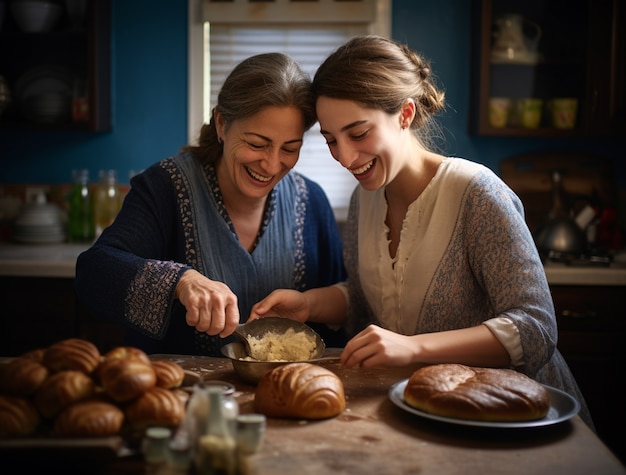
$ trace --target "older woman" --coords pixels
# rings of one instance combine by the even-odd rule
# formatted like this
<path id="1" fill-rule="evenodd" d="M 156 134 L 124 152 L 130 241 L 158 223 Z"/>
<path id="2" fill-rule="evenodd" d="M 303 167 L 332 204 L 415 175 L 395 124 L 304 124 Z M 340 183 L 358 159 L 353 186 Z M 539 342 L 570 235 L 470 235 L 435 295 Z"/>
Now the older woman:
<path id="1" fill-rule="evenodd" d="M 107 228 L 91 248 L 79 256 L 76 271 L 76 288 L 79 298 L 95 317 L 125 324 L 128 343 L 152 353 L 158 352 L 215 355 L 239 322 L 246 319 L 253 304 L 275 289 L 281 287 L 303 290 L 332 284 L 344 278 L 340 239 L 333 213 L 326 196 L 318 185 L 292 170 L 298 160 L 304 133 L 316 122 L 310 79 L 291 58 L 277 52 L 250 57 L 237 66 L 227 78 L 221 90 L 209 124 L 202 126 L 198 146 L 185 146 L 180 153 L 156 163 L 131 181 L 131 189 L 114 223 Z M 341 335 L 330 331 L 324 335 L 329 345 L 341 345 Z"/>

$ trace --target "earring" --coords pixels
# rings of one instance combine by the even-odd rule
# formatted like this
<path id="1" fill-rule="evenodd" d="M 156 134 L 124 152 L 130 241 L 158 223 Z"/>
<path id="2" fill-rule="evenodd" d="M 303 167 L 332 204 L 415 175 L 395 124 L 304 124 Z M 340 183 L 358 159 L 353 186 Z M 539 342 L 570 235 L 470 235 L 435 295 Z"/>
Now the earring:
<path id="1" fill-rule="evenodd" d="M 223 140 L 219 135 L 217 138 L 218 143 L 221 144 L 222 144 Z"/>

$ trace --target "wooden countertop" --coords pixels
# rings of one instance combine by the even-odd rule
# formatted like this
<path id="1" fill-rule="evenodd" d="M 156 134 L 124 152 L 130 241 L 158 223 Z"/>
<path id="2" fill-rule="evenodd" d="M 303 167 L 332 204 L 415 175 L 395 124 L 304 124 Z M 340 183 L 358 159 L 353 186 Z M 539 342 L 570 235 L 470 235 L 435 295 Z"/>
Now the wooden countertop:
<path id="1" fill-rule="evenodd" d="M 70 243 L 56 244 L 23 244 L 2 242 L 0 246 L 0 276 L 45 277 L 74 278 L 76 260 L 79 254 L 90 247 L 90 244 L 74 244 Z M 564 264 L 548 263 L 545 268 L 547 280 L 552 285 L 589 285 L 626 286 L 626 257 L 622 257 L 620 261 L 609 267 L 577 266 L 568 266 Z"/>
<path id="2" fill-rule="evenodd" d="M 348 408 L 339 416 L 328 420 L 312 421 L 268 419 L 267 429 L 262 450 L 248 458 L 248 473 L 258 475 L 342 473 L 347 474 L 390 474 L 411 473 L 447 475 L 458 474 L 549 474 L 553 475 L 626 474 L 626 469 L 593 432 L 576 416 L 566 422 L 538 428 L 511 429 L 478 428 L 428 420 L 404 411 L 393 404 L 387 394 L 392 384 L 408 377 L 418 367 L 368 370 L 342 368 L 335 360 L 320 363 L 338 374 L 344 383 Z M 243 383 L 234 372 L 229 360 L 217 358 L 153 355 L 154 359 L 168 359 L 179 362 L 184 368 L 202 374 L 208 379 L 218 379 L 234 383 L 237 389 L 236 397 L 242 413 L 253 412 L 254 387 Z"/>
<path id="3" fill-rule="evenodd" d="M 576 416 L 564 422 L 544 427 L 517 429 L 473 427 L 434 421 L 406 412 L 393 404 L 387 395 L 391 385 L 408 377 L 418 367 L 383 369 L 344 369 L 334 359 L 320 363 L 340 376 L 344 384 L 347 401 L 346 410 L 338 417 L 319 421 L 268 419 L 264 443 L 259 452 L 246 458 L 245 475 L 316 475 L 324 473 L 354 475 L 411 473 L 446 475 L 504 474 L 511 475 L 548 474 L 553 475 L 626 474 L 626 469 L 594 433 Z M 147 473 L 140 453 L 117 457 L 113 451 L 114 441 L 81 453 L 79 446 L 51 448 L 37 455 L 25 451 L 13 458 L 14 466 L 40 469 L 53 467 L 65 473 L 84 473 L 126 475 Z M 253 412 L 254 387 L 242 382 L 235 373 L 229 359 L 176 355 L 152 355 L 152 359 L 165 359 L 178 362 L 186 369 L 210 379 L 222 380 L 234 383 L 241 414 Z M 4 461 L 11 459 L 10 453 L 3 452 Z"/>
<path id="4" fill-rule="evenodd" d="M 39 277 L 66 278 L 75 278 L 76 261 L 80 253 L 88 249 L 90 245 L 65 243 L 61 244 L 32 244 L 0 243 L 0 276 Z"/>

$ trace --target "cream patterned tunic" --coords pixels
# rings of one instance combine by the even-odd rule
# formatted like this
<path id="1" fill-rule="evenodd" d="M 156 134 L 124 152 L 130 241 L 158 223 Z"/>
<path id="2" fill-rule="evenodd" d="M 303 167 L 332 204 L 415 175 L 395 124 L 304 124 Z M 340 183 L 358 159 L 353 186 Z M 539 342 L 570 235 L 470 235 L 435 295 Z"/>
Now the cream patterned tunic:
<path id="1" fill-rule="evenodd" d="M 544 383 L 564 390 L 576 397 L 583 406 L 582 416 L 592 425 L 579 389 L 566 363 L 556 348 L 557 328 L 552 299 L 543 267 L 531 234 L 525 222 L 522 203 L 507 185 L 486 167 L 460 158 L 448 158 L 442 163 L 430 184 L 408 209 L 395 258 L 390 258 L 388 232 L 385 222 L 387 207 L 383 189 L 372 191 L 357 188 L 353 194 L 344 235 L 344 257 L 349 277 L 346 284 L 350 305 L 348 331 L 353 334 L 371 323 L 407 335 L 465 328 L 485 323 L 508 350 L 512 367 Z"/>

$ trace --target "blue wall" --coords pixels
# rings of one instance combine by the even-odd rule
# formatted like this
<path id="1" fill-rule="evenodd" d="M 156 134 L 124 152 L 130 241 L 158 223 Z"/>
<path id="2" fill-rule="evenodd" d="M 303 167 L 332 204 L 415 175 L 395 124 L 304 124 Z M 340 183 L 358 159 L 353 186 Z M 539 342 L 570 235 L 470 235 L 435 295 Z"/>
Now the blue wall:
<path id="1" fill-rule="evenodd" d="M 187 140 L 187 0 L 112 0 L 112 109 L 113 125 L 110 133 L 54 133 L 0 132 L 0 151 L 1 157 L 0 182 L 33 183 L 66 183 L 70 181 L 72 168 L 89 168 L 92 180 L 96 180 L 98 169 L 116 169 L 121 182 L 127 182 L 129 169 L 139 170 L 177 151 Z"/>
<path id="2" fill-rule="evenodd" d="M 68 183 L 72 168 L 89 168 L 94 180 L 98 169 L 111 168 L 118 170 L 121 181 L 125 183 L 130 169 L 143 169 L 152 163 L 177 151 L 187 140 L 187 0 L 112 0 L 112 97 L 113 127 L 111 132 L 101 134 L 0 132 L 0 183 Z M 431 59 L 433 70 L 447 94 L 448 109 L 442 118 L 446 139 L 446 153 L 478 161 L 497 171 L 499 162 L 503 158 L 530 151 L 550 149 L 586 151 L 616 159 L 619 188 L 626 189 L 626 162 L 624 142 L 605 141 L 475 137 L 468 133 L 468 117 L 470 90 L 470 0 L 441 0 L 434 2 L 423 0 L 393 0 L 392 17 L 393 35 Z"/>

